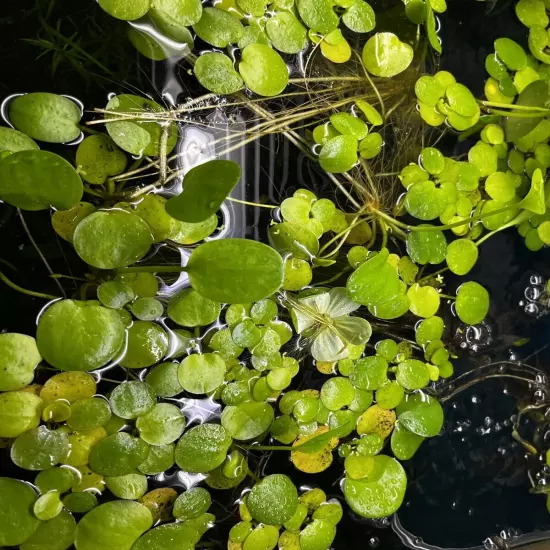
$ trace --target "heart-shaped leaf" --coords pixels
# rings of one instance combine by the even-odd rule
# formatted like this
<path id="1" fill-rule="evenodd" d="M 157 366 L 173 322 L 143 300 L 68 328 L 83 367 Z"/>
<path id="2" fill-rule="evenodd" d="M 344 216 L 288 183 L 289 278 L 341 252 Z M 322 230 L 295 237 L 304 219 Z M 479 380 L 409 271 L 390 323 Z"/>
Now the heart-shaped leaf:
<path id="1" fill-rule="evenodd" d="M 237 184 L 241 176 L 240 166 L 234 162 L 225 160 L 213 160 L 191 169 L 186 175 L 183 181 L 183 191 L 179 196 L 171 198 L 166 204 L 166 210 L 170 216 L 178 220 L 189 223 L 197 223 L 202 222 L 218 211 L 222 203 Z"/>

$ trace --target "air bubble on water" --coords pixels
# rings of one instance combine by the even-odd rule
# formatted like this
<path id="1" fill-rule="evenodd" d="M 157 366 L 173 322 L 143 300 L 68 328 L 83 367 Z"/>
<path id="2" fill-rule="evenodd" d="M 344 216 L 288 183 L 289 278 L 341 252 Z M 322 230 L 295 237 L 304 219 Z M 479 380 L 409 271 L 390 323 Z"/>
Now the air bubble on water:
<path id="1" fill-rule="evenodd" d="M 478 404 L 481 403 L 481 398 L 477 395 L 473 395 L 471 398 L 471 402 L 474 404 Z"/>
<path id="2" fill-rule="evenodd" d="M 526 298 L 530 301 L 535 301 L 539 299 L 541 295 L 541 291 L 537 288 L 535 287 L 527 287 L 524 292 Z"/>
<path id="3" fill-rule="evenodd" d="M 492 538 L 487 538 L 483 543 L 484 548 L 487 550 L 498 550 L 498 546 L 497 545 L 493 540 Z"/>
<path id="4" fill-rule="evenodd" d="M 370 537 L 368 543 L 371 548 L 377 548 L 380 542 L 378 538 L 376 537 Z"/>

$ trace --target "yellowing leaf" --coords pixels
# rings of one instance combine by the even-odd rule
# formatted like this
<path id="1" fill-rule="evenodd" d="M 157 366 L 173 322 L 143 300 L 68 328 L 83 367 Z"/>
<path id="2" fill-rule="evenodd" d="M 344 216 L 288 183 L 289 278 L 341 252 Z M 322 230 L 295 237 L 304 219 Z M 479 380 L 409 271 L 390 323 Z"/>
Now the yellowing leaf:
<path id="1" fill-rule="evenodd" d="M 335 436 L 322 450 L 314 453 L 306 453 L 295 451 L 291 451 L 291 459 L 294 465 L 297 469 L 306 473 L 319 473 L 325 470 L 332 464 L 333 458 L 333 449 L 339 444 L 339 439 Z M 311 434 L 299 437 L 293 444 L 294 447 L 304 443 L 316 436 L 329 431 L 328 426 L 321 426 L 316 431 Z"/>
<path id="2" fill-rule="evenodd" d="M 357 428 L 357 432 L 359 435 L 375 433 L 385 438 L 390 435 L 394 427 L 396 419 L 396 413 L 392 410 L 387 410 L 383 409 L 377 405 L 373 405 L 366 410 L 361 416 L 358 421 Z"/>

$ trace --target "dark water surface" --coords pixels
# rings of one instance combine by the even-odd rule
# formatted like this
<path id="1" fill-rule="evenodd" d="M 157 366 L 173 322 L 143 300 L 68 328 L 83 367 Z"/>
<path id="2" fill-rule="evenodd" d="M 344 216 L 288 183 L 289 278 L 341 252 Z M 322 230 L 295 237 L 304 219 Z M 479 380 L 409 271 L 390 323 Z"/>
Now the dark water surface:
<path id="1" fill-rule="evenodd" d="M 444 434 L 426 442 L 407 467 L 410 483 L 400 520 L 405 528 L 428 543 L 446 548 L 476 546 L 489 536 L 507 530 L 525 533 L 550 528 L 550 519 L 543 496 L 531 495 L 524 450 L 511 437 L 511 419 L 525 388 L 491 380 L 475 387 L 446 404 L 446 424 Z M 46 36 L 37 16 L 47 16 L 49 0 L 38 2 L 42 9 L 37 12 L 35 0 L 2 0 L 0 7 L 0 96 L 39 90 L 78 96 L 87 107 L 105 105 L 108 92 L 125 92 L 123 81 L 158 97 L 169 77 L 180 79 L 172 90 L 188 86 L 184 69 L 168 73 L 140 58 L 126 42 L 125 27 L 100 12 L 91 0 L 58 0 L 47 20 L 54 31 L 58 23 L 65 34 L 80 33 L 73 39 L 97 58 L 79 70 L 79 61 L 59 54 L 58 70 L 52 75 L 52 53 L 36 59 L 43 50 L 22 40 Z M 519 359 L 531 356 L 548 342 L 550 316 L 533 319 L 519 304 L 534 274 L 550 278 L 550 251 L 528 252 L 519 236 L 512 231 L 492 238 L 484 247 L 472 277 L 491 290 L 491 311 L 485 332 L 466 346 L 477 363 L 510 359 L 511 343 L 523 337 L 532 341 L 514 352 Z M 482 93 L 485 76 L 484 61 L 497 37 L 506 36 L 525 44 L 526 29 L 517 22 L 510 2 L 499 0 L 490 15 L 485 14 L 489 2 L 473 0 L 449 0 L 449 10 L 442 18 L 443 68 L 452 72 L 479 97 Z M 28 237 L 29 231 L 55 273 L 82 274 L 84 266 L 67 243 L 61 242 L 51 227 L 48 213 L 25 213 L 26 232 L 15 209 L 0 204 L 0 257 L 15 268 L 0 267 L 21 286 L 55 294 L 56 286 Z M 297 187 L 308 186 L 320 194 L 330 194 L 330 187 L 318 171 L 283 139 L 272 138 L 247 148 L 244 160 L 247 169 L 241 197 L 257 201 L 262 194 L 277 203 Z M 376 548 L 394 550 L 405 548 L 387 524 L 356 519 L 349 511 L 338 527 L 336 550 Z M 0 330 L 33 334 L 36 317 L 45 301 L 19 294 L 2 285 L 0 289 Z M 269 459 L 265 472 L 289 473 L 298 485 L 317 483 L 332 497 L 342 498 L 337 481 L 343 469 L 339 459 L 321 476 L 313 478 L 295 470 L 283 454 Z M 234 211 L 232 232 L 257 238 L 263 234 L 268 221 L 252 208 Z M 528 360 L 543 370 L 550 360 L 550 351 L 544 350 Z M 227 495 L 219 494 L 218 518 L 224 517 L 232 507 Z M 6 454 L 0 451 L 0 475 L 10 472 Z M 471 144 L 465 143 L 444 152 L 449 155 L 461 153 Z M 466 358 L 456 371 L 473 366 Z M 310 381 L 319 384 L 322 377 L 315 372 Z M 113 71 L 108 78 L 97 63 Z M 224 527 L 216 528 L 223 538 Z"/>

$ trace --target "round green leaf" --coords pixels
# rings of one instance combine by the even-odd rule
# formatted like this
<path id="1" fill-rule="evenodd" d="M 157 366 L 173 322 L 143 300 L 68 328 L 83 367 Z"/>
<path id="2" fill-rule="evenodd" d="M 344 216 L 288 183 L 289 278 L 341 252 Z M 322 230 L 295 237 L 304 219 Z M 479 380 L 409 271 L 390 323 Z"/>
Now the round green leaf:
<path id="1" fill-rule="evenodd" d="M 231 44 L 237 43 L 243 34 L 244 28 L 239 19 L 230 13 L 221 9 L 208 7 L 203 10 L 202 18 L 193 26 L 193 29 L 200 38 L 209 44 L 219 48 L 224 48 Z"/>
<path id="2" fill-rule="evenodd" d="M 63 505 L 60 499 L 58 491 L 50 491 L 50 492 L 40 496 L 34 504 L 33 508 L 33 512 L 36 517 L 42 521 L 48 521 L 58 516 L 63 509 Z"/>
<path id="3" fill-rule="evenodd" d="M 96 473 L 106 476 L 122 476 L 134 473 L 140 464 L 146 459 L 149 452 L 149 447 L 145 442 L 124 432 L 117 432 L 98 442 L 92 448 L 89 457 L 89 467 Z"/>
<path id="4" fill-rule="evenodd" d="M 117 311 L 103 307 L 92 301 L 84 302 L 72 300 L 61 300 L 50 306 L 40 317 L 37 329 L 37 342 L 39 351 L 46 361 L 57 368 L 67 371 L 85 371 L 100 368 L 116 357 L 123 345 L 125 335 L 124 326 Z"/>
<path id="5" fill-rule="evenodd" d="M 384 144 L 383 139 L 381 134 L 377 132 L 373 132 L 360 141 L 359 148 L 359 152 L 362 158 L 368 159 L 372 159 L 380 153 L 381 149 Z"/>
<path id="6" fill-rule="evenodd" d="M 123 307 L 134 299 L 135 297 L 134 291 L 130 285 L 117 281 L 106 281 L 99 286 L 97 292 L 98 298 L 102 305 L 110 308 L 119 309 Z"/>
<path id="7" fill-rule="evenodd" d="M 175 457 L 176 462 L 182 470 L 193 473 L 204 473 L 209 472 L 222 464 L 226 458 L 227 452 L 232 443 L 231 437 L 227 430 L 222 426 L 215 424 L 201 424 L 187 431 L 178 442 L 176 446 Z"/>
<path id="8" fill-rule="evenodd" d="M 32 513 L 32 507 L 37 497 L 35 491 L 27 484 L 17 480 L 4 477 L 0 477 L 0 508 L 3 512 L 0 515 L 0 544 L 3 546 L 16 546 L 22 544 L 26 541 L 35 533 L 39 526 L 40 522 Z"/>
<path id="9" fill-rule="evenodd" d="M 476 282 L 470 281 L 460 286 L 457 292 L 456 307 L 456 312 L 461 321 L 467 324 L 472 325 L 480 323 L 487 315 L 489 308 L 489 294 L 485 288 Z"/>
<path id="10" fill-rule="evenodd" d="M 202 3 L 198 0 L 155 0 L 149 14 L 157 24 L 160 22 L 166 25 L 190 26 L 198 22 L 201 18 L 203 10 Z"/>
<path id="11" fill-rule="evenodd" d="M 184 391 L 178 379 L 178 372 L 179 364 L 175 362 L 164 362 L 152 368 L 147 375 L 145 379 L 146 383 L 153 389 L 157 396 L 162 397 L 173 397 Z"/>
<path id="12" fill-rule="evenodd" d="M 331 546 L 336 535 L 336 527 L 332 522 L 321 519 L 315 519 L 305 527 L 300 533 L 300 548 L 303 550 L 328 550 Z"/>
<path id="13" fill-rule="evenodd" d="M 193 550 L 200 539 L 201 534 L 192 525 L 181 523 L 161 525 L 156 527 L 142 536 L 133 546 L 131 550 Z"/>
<path id="14" fill-rule="evenodd" d="M 365 122 L 359 118 L 345 112 L 334 113 L 330 118 L 330 121 L 333 126 L 340 134 L 351 135 L 358 140 L 364 139 L 368 134 L 368 128 Z"/>
<path id="15" fill-rule="evenodd" d="M 123 367 L 135 369 L 149 367 L 162 360 L 168 352 L 169 344 L 169 339 L 165 330 L 159 325 L 155 323 L 147 321 L 137 321 L 128 329 L 128 339 L 126 352 L 120 362 Z"/>
<path id="16" fill-rule="evenodd" d="M 424 362 L 414 359 L 408 359 L 398 364 L 396 374 L 396 381 L 404 388 L 411 391 L 421 389 L 428 385 L 430 378 L 430 372 L 427 366 Z"/>
<path id="17" fill-rule="evenodd" d="M 398 423 L 392 433 L 391 442 L 391 449 L 395 456 L 400 460 L 408 460 L 412 458 L 425 438 L 419 435 L 417 435 L 411 432 L 400 423 Z"/>
<path id="18" fill-rule="evenodd" d="M 144 475 L 132 473 L 122 476 L 107 477 L 105 480 L 108 489 L 115 497 L 126 500 L 136 500 L 142 497 L 147 491 L 147 479 Z"/>
<path id="19" fill-rule="evenodd" d="M 322 404 L 331 411 L 335 411 L 351 405 L 355 398 L 355 390 L 352 383 L 347 378 L 341 377 L 333 377 L 325 382 L 321 388 L 320 397 Z"/>
<path id="20" fill-rule="evenodd" d="M 186 289 L 179 292 L 170 299 L 167 310 L 168 316 L 173 321 L 179 325 L 186 327 L 203 327 L 212 323 L 217 319 L 220 314 L 221 308 L 220 304 L 202 296 L 197 292 L 191 289 Z"/>
<path id="21" fill-rule="evenodd" d="M 125 419 L 134 419 L 144 414 L 151 412 L 155 406 L 156 402 L 156 396 L 154 390 L 149 384 L 138 381 L 128 381 L 118 385 L 114 388 L 110 395 L 110 403 L 113 413 L 119 417 Z"/>
<path id="22" fill-rule="evenodd" d="M 127 163 L 126 155 L 117 147 L 112 139 L 104 135 L 95 135 L 87 137 L 79 146 L 76 155 L 76 163 L 78 172 L 87 183 L 101 185 L 105 183 L 109 177 L 119 175 L 125 170 Z"/>
<path id="23" fill-rule="evenodd" d="M 334 10 L 334 6 L 332 0 L 297 0 L 296 4 L 300 17 L 311 30 L 324 34 L 328 34 L 338 26 L 339 19 Z"/>
<path id="24" fill-rule="evenodd" d="M 401 284 L 395 268 L 387 262 L 389 254 L 388 249 L 383 249 L 382 251 L 368 259 L 351 275 L 347 282 L 347 289 L 349 297 L 354 301 L 363 305 L 377 307 L 385 303 L 395 299 L 397 295 L 401 294 Z"/>
<path id="25" fill-rule="evenodd" d="M 278 474 L 275 474 L 264 477 L 260 482 L 256 484 L 248 495 L 247 502 L 247 506 L 253 518 L 260 523 L 275 525 L 283 524 L 292 518 L 298 506 L 298 495 L 296 487 L 286 475 Z"/>
<path id="26" fill-rule="evenodd" d="M 477 261 L 479 254 L 479 249 L 470 239 L 458 239 L 450 243 L 447 248 L 446 257 L 447 264 L 452 272 L 458 275 L 465 275 L 471 270 Z"/>
<path id="27" fill-rule="evenodd" d="M 169 469 L 174 465 L 174 460 L 175 444 L 169 444 L 167 445 L 159 445 L 151 446 L 146 460 L 138 466 L 138 470 L 142 473 L 148 475 L 157 475 L 164 472 Z"/>
<path id="28" fill-rule="evenodd" d="M 433 340 L 438 340 L 442 338 L 444 329 L 444 322 L 442 318 L 437 316 L 434 316 L 426 319 L 420 322 L 416 329 L 416 333 L 415 337 L 417 342 L 420 346 L 424 346 Z"/>
<path id="29" fill-rule="evenodd" d="M 445 235 L 440 231 L 411 231 L 407 238 L 407 252 L 413 261 L 421 265 L 432 264 L 438 264 L 444 261 L 447 245 Z"/>
<path id="30" fill-rule="evenodd" d="M 194 487 L 179 495 L 174 503 L 173 510 L 173 514 L 175 518 L 184 521 L 195 518 L 207 512 L 210 507 L 212 501 L 211 500 L 210 494 L 206 489 L 199 487 Z"/>
<path id="31" fill-rule="evenodd" d="M 24 544 L 20 545 L 20 550 L 66 550 L 71 547 L 74 541 L 76 530 L 76 522 L 70 513 L 66 511 L 61 511 L 57 516 L 50 520 L 45 522 L 41 522 L 38 528 L 34 533 Z"/>
<path id="32" fill-rule="evenodd" d="M 130 501 L 114 501 L 99 505 L 84 516 L 78 523 L 75 544 L 76 550 L 130 550 L 137 539 L 153 525 L 153 518 L 148 508 L 139 503 Z"/>
<path id="33" fill-rule="evenodd" d="M 354 386 L 360 389 L 367 390 L 374 390 L 383 386 L 387 381 L 387 375 L 388 363 L 383 357 L 377 356 L 370 356 L 358 360 L 354 368 L 350 374 L 350 380 Z"/>
<path id="34" fill-rule="evenodd" d="M 39 146 L 29 137 L 25 134 L 11 128 L 0 127 L 0 154 L 5 152 L 12 153 L 28 150 L 38 150 Z"/>
<path id="35" fill-rule="evenodd" d="M 135 155 L 160 156 L 163 130 L 163 126 L 155 121 L 145 120 L 126 120 L 107 123 L 106 127 L 110 136 L 121 149 Z M 165 111 L 160 105 L 152 100 L 129 94 L 122 94 L 112 98 L 106 106 L 106 110 L 112 112 L 108 117 L 116 118 L 118 113 L 138 115 L 154 112 L 161 113 Z M 168 155 L 174 148 L 178 138 L 178 131 L 175 123 L 171 123 L 168 127 L 168 136 L 166 150 Z"/>
<path id="36" fill-rule="evenodd" d="M 208 90 L 215 93 L 225 95 L 234 93 L 240 90 L 243 86 L 243 81 L 241 77 L 234 68 L 232 60 L 224 54 L 220 53 L 205 53 L 198 58 L 194 66 L 194 72 L 200 84 Z M 202 183 L 209 183 L 207 181 Z"/>
<path id="37" fill-rule="evenodd" d="M 136 262 L 146 254 L 153 242 L 153 238 L 148 225 L 138 216 L 122 210 L 115 209 L 95 212 L 82 220 L 77 227 L 73 237 L 75 249 L 81 258 L 91 266 L 101 269 L 112 269 L 128 266 Z"/>
<path id="38" fill-rule="evenodd" d="M 109 420 L 111 416 L 111 410 L 107 401 L 99 396 L 95 398 L 86 398 L 77 401 L 70 406 L 70 416 L 67 421 L 67 425 L 74 431 L 86 431 L 98 428 L 105 425 Z"/>
<path id="39" fill-rule="evenodd" d="M 267 45 L 255 43 L 247 46 L 242 52 L 242 57 L 239 67 L 239 71 L 247 87 L 255 93 L 261 96 L 274 96 L 279 94 L 287 87 L 289 76 L 288 68 L 281 56 Z"/>
<path id="40" fill-rule="evenodd" d="M 224 409 L 221 420 L 222 424 L 234 439 L 244 441 L 255 439 L 264 433 L 268 431 L 274 419 L 274 413 L 273 409 L 269 404 L 262 402 L 249 401 L 236 406 L 229 406 Z"/>
<path id="41" fill-rule="evenodd" d="M 444 417 L 442 408 L 437 399 L 425 394 L 419 392 L 407 396 L 400 404 L 397 408 L 397 413 L 399 422 L 412 433 L 424 437 L 434 437 L 440 433 L 443 424 Z"/>
<path id="42" fill-rule="evenodd" d="M 358 161 L 357 150 L 358 146 L 357 139 L 351 135 L 340 135 L 329 140 L 322 148 L 319 154 L 319 162 L 322 169 L 329 173 L 343 173 L 352 169 Z"/>
<path id="43" fill-rule="evenodd" d="M 56 210 L 52 216 L 52 225 L 56 233 L 64 239 L 72 243 L 75 230 L 80 221 L 95 211 L 97 209 L 92 204 L 85 202 L 79 202 L 68 210 Z"/>
<path id="44" fill-rule="evenodd" d="M 9 118 L 14 127 L 21 132 L 34 139 L 50 143 L 67 143 L 80 137 L 81 131 L 78 125 L 82 116 L 80 108 L 75 102 L 62 96 L 48 93 L 30 93 L 16 98 L 9 104 Z"/>
<path id="45" fill-rule="evenodd" d="M 407 296 L 410 301 L 410 311 L 416 315 L 425 318 L 433 316 L 438 311 L 440 303 L 440 296 L 437 290 L 430 286 L 421 286 L 417 283 L 408 289 Z"/>
<path id="46" fill-rule="evenodd" d="M 144 321 L 152 321 L 160 319 L 164 312 L 164 307 L 161 301 L 154 298 L 137 298 L 129 307 L 130 310 L 135 318 Z"/>
<path id="47" fill-rule="evenodd" d="M 447 204 L 445 193 L 441 188 L 436 186 L 433 181 L 424 181 L 416 183 L 409 187 L 405 199 L 404 205 L 408 212 L 416 218 L 425 221 L 432 220 L 440 216 L 443 212 Z"/>
<path id="48" fill-rule="evenodd" d="M 362 58 L 366 68 L 374 76 L 390 78 L 406 70 L 413 60 L 414 52 L 413 48 L 409 45 L 400 41 L 396 35 L 388 32 L 378 33 L 371 37 L 364 46 Z"/>
<path id="49" fill-rule="evenodd" d="M 187 265 L 188 272 L 192 287 L 202 295 L 214 301 L 225 303 L 247 303 L 260 300 L 269 297 L 281 287 L 283 279 L 283 262 L 281 256 L 274 250 L 268 246 L 258 242 L 242 239 L 224 239 L 205 243 L 194 250 Z"/>
<path id="50" fill-rule="evenodd" d="M 363 0 L 356 0 L 345 12 L 342 17 L 342 21 L 351 31 L 358 33 L 366 33 L 371 31 L 375 28 L 376 20 L 374 11 L 370 5 Z"/>
<path id="51" fill-rule="evenodd" d="M 501 172 L 494 172 L 488 176 L 485 182 L 485 189 L 488 195 L 493 199 L 502 202 L 508 202 L 514 198 L 516 194 L 516 188 L 513 180 L 509 177 L 507 173 Z"/>
<path id="52" fill-rule="evenodd" d="M 5 438 L 14 438 L 31 429 L 37 428 L 40 423 L 43 406 L 43 400 L 34 394 L 29 392 L 15 391 L 0 393 L 0 437 Z"/>
<path id="53" fill-rule="evenodd" d="M 394 459 L 383 455 L 373 456 L 374 464 L 373 473 L 365 478 L 358 480 L 354 480 L 347 476 L 345 481 L 344 490 L 346 501 L 353 511 L 366 518 L 380 518 L 390 516 L 401 506 L 405 493 L 407 482 L 406 474 L 401 464 Z"/>
<path id="54" fill-rule="evenodd" d="M 447 87 L 445 92 L 450 108 L 459 115 L 465 117 L 471 117 L 479 113 L 479 108 L 473 95 L 467 87 L 458 83 L 454 83 Z"/>
<path id="55" fill-rule="evenodd" d="M 266 32 L 274 47 L 281 52 L 291 54 L 296 54 L 305 48 L 308 43 L 307 33 L 306 29 L 293 13 L 284 11 L 277 13 L 266 22 Z"/>
<path id="56" fill-rule="evenodd" d="M 515 71 L 523 69 L 527 63 L 527 55 L 521 46 L 514 41 L 508 38 L 499 38 L 494 42 L 495 51 L 498 57 L 510 70 Z"/>
<path id="57" fill-rule="evenodd" d="M 19 436 L 15 441 L 11 449 L 11 459 L 19 467 L 29 470 L 44 470 L 56 465 L 65 458 L 69 450 L 69 439 L 66 433 L 59 430 L 50 430 L 44 426 L 27 431 Z"/>
<path id="58" fill-rule="evenodd" d="M 194 394 L 206 394 L 215 390 L 223 384 L 226 371 L 226 367 L 225 362 L 220 355 L 211 353 L 202 355 L 196 354 L 190 355 L 183 360 L 179 368 L 178 373 L 179 381 L 184 390 Z"/>
<path id="59" fill-rule="evenodd" d="M 424 75 L 417 80 L 415 86 L 415 93 L 417 98 L 424 104 L 431 107 L 435 107 L 440 99 L 444 97 L 445 93 L 445 88 L 434 76 Z"/>
<path id="60" fill-rule="evenodd" d="M 389 410 L 395 408 L 402 400 L 404 396 L 404 390 L 402 386 L 395 381 L 388 381 L 376 390 L 376 402 L 380 408 Z"/>
<path id="61" fill-rule="evenodd" d="M 174 405 L 165 403 L 159 403 L 149 412 L 144 415 L 139 416 L 136 423 L 141 438 L 147 443 L 151 445 L 165 445 L 175 441 L 182 435 L 186 422 L 185 416 L 181 412 L 179 408 Z"/>
<path id="62" fill-rule="evenodd" d="M 87 513 L 98 505 L 97 498 L 92 492 L 83 492 L 71 493 L 64 497 L 63 502 L 64 507 L 69 511 L 73 513 Z"/>
<path id="63" fill-rule="evenodd" d="M 519 0 L 515 8 L 516 14 L 521 22 L 526 26 L 530 28 L 536 26 L 547 27 L 549 22 L 548 16 L 546 12 L 546 6 L 544 0 Z"/>
<path id="64" fill-rule="evenodd" d="M 64 159 L 56 154 L 45 151 L 32 150 L 13 153 L 0 161 L 0 198 L 4 201 L 24 210 L 34 211 L 47 209 L 53 207 L 59 210 L 67 210 L 79 202 L 83 194 L 83 185 L 75 169 Z"/>
<path id="65" fill-rule="evenodd" d="M 171 198 L 166 204 L 166 210 L 169 215 L 178 220 L 189 223 L 203 222 L 218 211 L 221 205 L 239 181 L 241 174 L 240 166 L 233 161 L 221 160 L 212 160 L 193 168 L 186 174 L 183 183 L 183 191 L 179 196 Z"/>
<path id="66" fill-rule="evenodd" d="M 293 257 L 300 259 L 309 260 L 317 254 L 319 250 L 319 242 L 317 237 L 310 231 L 306 228 L 298 224 L 289 222 L 284 222 L 272 225 L 269 229 L 269 236 L 271 245 L 282 253 L 292 253 Z"/>
<path id="67" fill-rule="evenodd" d="M 10 391 L 22 389 L 31 383 L 34 377 L 34 369 L 41 360 L 41 356 L 39 352 L 34 338 L 26 335 L 14 333 L 2 333 L 0 336 L 0 391 Z"/>

